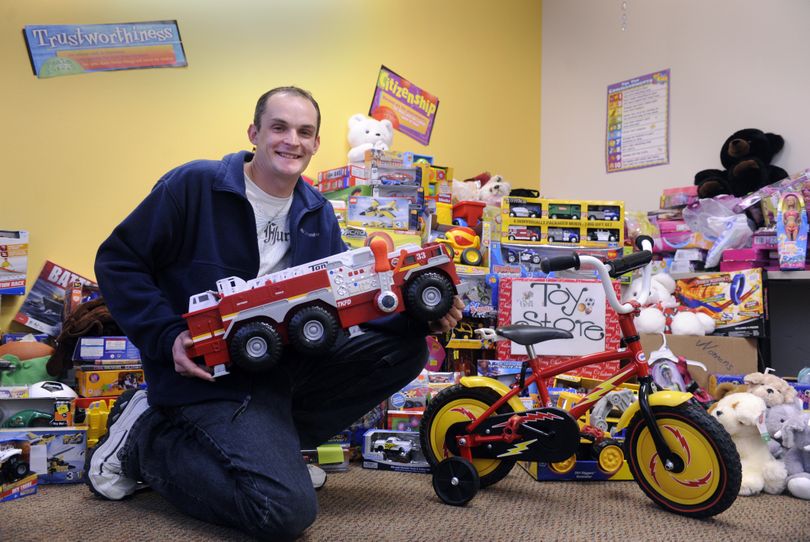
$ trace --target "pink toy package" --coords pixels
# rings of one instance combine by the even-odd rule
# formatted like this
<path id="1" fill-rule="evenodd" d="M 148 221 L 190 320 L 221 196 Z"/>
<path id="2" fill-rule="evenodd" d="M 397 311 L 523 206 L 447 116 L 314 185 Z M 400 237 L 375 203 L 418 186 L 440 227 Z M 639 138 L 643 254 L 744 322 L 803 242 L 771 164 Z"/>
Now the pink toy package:
<path id="1" fill-rule="evenodd" d="M 804 269 L 807 249 L 808 222 L 805 210 L 805 203 L 802 194 L 798 192 L 785 192 L 780 197 L 778 206 L 777 223 L 777 239 L 780 269 L 788 270 L 795 269 Z"/>

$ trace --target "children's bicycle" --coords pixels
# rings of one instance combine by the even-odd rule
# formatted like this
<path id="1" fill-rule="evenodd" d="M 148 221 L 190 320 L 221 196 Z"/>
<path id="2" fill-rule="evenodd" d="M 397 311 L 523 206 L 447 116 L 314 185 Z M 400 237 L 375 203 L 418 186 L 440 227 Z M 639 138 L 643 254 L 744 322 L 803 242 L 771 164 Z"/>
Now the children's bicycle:
<path id="1" fill-rule="evenodd" d="M 740 458 L 728 433 L 695 401 L 690 393 L 656 389 L 633 320 L 647 297 L 620 304 L 610 279 L 643 267 L 643 291 L 649 293 L 652 239 L 640 236 L 636 243 L 639 251 L 604 263 L 592 256 L 574 254 L 542 260 L 541 266 L 544 272 L 584 268 L 594 269 L 603 285 L 609 304 L 618 314 L 623 346 L 619 349 L 577 357 L 543 369 L 533 346 L 548 340 L 574 338 L 568 331 L 531 325 L 514 325 L 476 331 L 489 340 L 510 340 L 526 347 L 528 356 L 517 382 L 510 387 L 496 380 L 478 376 L 462 377 L 460 384 L 444 389 L 429 403 L 419 428 L 423 452 L 433 471 L 433 487 L 440 499 L 451 505 L 463 506 L 481 489 L 504 479 L 518 460 L 546 462 L 559 473 L 572 470 L 581 442 L 593 442 L 599 469 L 606 473 L 617 472 L 626 459 L 633 477 L 647 496 L 665 510 L 691 517 L 709 517 L 725 511 L 737 498 L 741 482 Z M 566 410 L 552 405 L 547 383 L 552 377 L 581 367 L 618 360 L 621 368 Z M 625 430 L 623 448 L 601 430 L 578 422 L 602 397 L 635 376 L 639 383 L 638 398 L 622 414 L 614 431 Z M 518 395 L 535 383 L 543 408 L 526 410 Z"/>

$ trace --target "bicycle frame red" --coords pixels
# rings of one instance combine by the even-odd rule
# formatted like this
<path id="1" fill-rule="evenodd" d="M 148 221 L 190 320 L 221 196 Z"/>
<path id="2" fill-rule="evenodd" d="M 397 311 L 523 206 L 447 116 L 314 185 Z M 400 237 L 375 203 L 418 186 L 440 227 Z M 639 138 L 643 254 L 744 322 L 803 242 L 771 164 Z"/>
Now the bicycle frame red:
<path id="1" fill-rule="evenodd" d="M 600 384 L 568 411 L 574 419 L 580 418 L 603 396 L 631 378 L 650 376 L 649 367 L 642 349 L 634 323 L 635 311 L 625 314 L 618 314 L 621 333 L 627 342 L 627 348 L 623 350 L 612 350 L 587 355 L 568 360 L 542 369 L 540 355 L 526 361 L 532 370 L 532 375 L 526 378 L 523 386 L 515 385 L 480 416 L 467 426 L 470 439 L 467 445 L 474 446 L 491 441 L 504 441 L 503 435 L 487 436 L 473 434 L 478 425 L 494 413 L 504 404 L 534 383 L 537 385 L 543 406 L 552 406 L 545 382 L 550 378 L 574 369 L 609 361 L 625 361 L 630 362 Z"/>

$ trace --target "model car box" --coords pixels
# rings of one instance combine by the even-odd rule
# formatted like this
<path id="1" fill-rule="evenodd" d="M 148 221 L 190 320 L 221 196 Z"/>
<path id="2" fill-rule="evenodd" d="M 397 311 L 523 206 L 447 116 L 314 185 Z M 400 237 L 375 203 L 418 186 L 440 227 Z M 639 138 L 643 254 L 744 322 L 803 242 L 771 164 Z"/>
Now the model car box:
<path id="1" fill-rule="evenodd" d="M 370 429 L 364 433 L 363 448 L 363 468 L 406 472 L 429 473 L 430 467 L 425 458 L 420 445 L 420 436 L 418 432 Z"/>
<path id="2" fill-rule="evenodd" d="M 714 374 L 746 374 L 757 371 L 758 363 L 758 353 L 757 340 L 750 338 L 718 336 L 692 336 L 666 335 L 667 346 L 676 354 L 690 360 L 701 362 L 707 367 L 707 372 L 695 367 L 690 367 L 689 371 L 691 376 L 703 389 L 710 391 L 710 377 Z M 641 339 L 641 345 L 647 355 L 661 346 L 663 340 L 661 335 L 653 334 L 642 334 Z"/>
<path id="3" fill-rule="evenodd" d="M 765 310 L 762 275 L 761 269 L 744 269 L 732 272 L 704 273 L 693 277 L 677 279 L 675 295 L 680 303 L 690 309 L 703 312 L 714 318 L 716 326 L 713 335 L 719 335 L 743 337 L 759 337 L 764 335 L 764 318 Z"/>
<path id="4" fill-rule="evenodd" d="M 0 503 L 36 494 L 38 486 L 38 476 L 35 472 L 23 478 L 6 484 L 0 483 Z"/>
<path id="5" fill-rule="evenodd" d="M 401 390 L 393 394 L 388 401 L 388 408 L 394 410 L 421 408 L 426 407 L 430 393 L 428 371 L 424 369 L 418 376 Z"/>
<path id="6" fill-rule="evenodd" d="M 83 365 L 75 370 L 79 396 L 86 397 L 117 396 L 129 389 L 139 389 L 144 382 L 144 371 L 136 364 L 117 368 L 99 368 L 93 365 Z"/>
<path id="7" fill-rule="evenodd" d="M 127 337 L 121 336 L 104 336 L 100 337 L 80 337 L 74 350 L 73 357 L 73 361 L 86 362 L 107 361 L 121 363 L 127 362 L 131 363 L 140 362 L 141 359 L 139 350 L 135 346 Z"/>
<path id="8" fill-rule="evenodd" d="M 61 484 L 82 482 L 84 478 L 84 466 L 86 450 L 86 429 L 81 427 L 54 427 L 50 428 L 8 429 L 0 429 L 0 441 L 11 441 L 23 450 L 23 456 L 28 463 L 31 471 L 37 474 L 39 478 L 39 483 L 48 484 Z"/>
<path id="9" fill-rule="evenodd" d="M 0 295 L 24 295 L 26 286 L 28 243 L 28 232 L 21 230 L 0 230 Z"/>

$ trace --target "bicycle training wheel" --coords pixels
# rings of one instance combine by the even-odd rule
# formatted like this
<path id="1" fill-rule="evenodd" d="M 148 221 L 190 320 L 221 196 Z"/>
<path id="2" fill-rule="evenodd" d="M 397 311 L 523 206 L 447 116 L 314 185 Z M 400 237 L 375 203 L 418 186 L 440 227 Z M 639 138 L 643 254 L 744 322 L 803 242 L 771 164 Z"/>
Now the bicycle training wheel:
<path id="1" fill-rule="evenodd" d="M 420 437 L 422 450 L 427 461 L 434 471 L 442 460 L 455 455 L 446 448 L 445 439 L 449 428 L 459 422 L 469 422 L 481 415 L 500 398 L 498 393 L 488 388 L 470 388 L 460 385 L 455 385 L 441 391 L 428 405 L 420 424 Z M 515 464 L 516 460 L 503 459 L 473 458 L 472 463 L 479 476 L 481 489 L 493 484 L 504 478 Z M 511 413 L 513 409 L 505 403 L 497 412 L 498 414 Z"/>
<path id="2" fill-rule="evenodd" d="M 718 422 L 705 412 L 702 407 L 691 401 L 675 407 L 660 406 L 652 407 L 658 425 L 668 446 L 683 461 L 683 469 L 679 472 L 666 471 L 656 449 L 651 434 L 641 413 L 636 414 L 627 428 L 625 440 L 625 455 L 634 478 L 644 492 L 658 505 L 668 511 L 687 516 L 699 518 L 714 516 L 726 510 L 736 499 L 741 485 L 741 468 L 739 456 L 731 438 Z"/>

